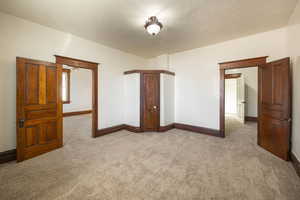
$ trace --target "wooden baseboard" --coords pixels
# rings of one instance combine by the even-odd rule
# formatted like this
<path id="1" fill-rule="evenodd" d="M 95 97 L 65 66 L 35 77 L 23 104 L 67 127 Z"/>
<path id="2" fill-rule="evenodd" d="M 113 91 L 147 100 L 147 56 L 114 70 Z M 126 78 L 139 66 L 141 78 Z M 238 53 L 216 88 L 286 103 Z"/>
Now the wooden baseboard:
<path id="1" fill-rule="evenodd" d="M 66 117 L 78 115 L 88 114 L 92 113 L 92 110 L 87 110 L 83 111 L 69 112 L 63 113 L 63 117 Z"/>
<path id="2" fill-rule="evenodd" d="M 198 133 L 209 135 L 211 136 L 222 137 L 219 130 L 201 127 L 184 124 L 179 123 L 175 123 L 166 126 L 162 126 L 159 128 L 159 132 L 165 132 L 170 130 L 174 128 L 185 130 L 193 132 Z M 103 129 L 98 130 L 96 137 L 97 137 L 105 135 L 119 131 L 124 130 L 131 131 L 129 132 L 140 133 L 144 131 L 139 127 L 135 127 L 130 125 L 124 124 L 120 124 L 122 125 L 119 125 Z"/>
<path id="3" fill-rule="evenodd" d="M 178 123 L 174 123 L 174 127 L 177 129 L 180 129 L 189 131 L 203 134 L 212 136 L 221 137 L 223 136 L 221 135 L 219 130 L 207 128 L 201 127 L 190 125 Z"/>
<path id="4" fill-rule="evenodd" d="M 160 126 L 159 131 L 160 132 L 165 132 L 170 130 L 174 128 L 174 124 L 170 124 L 166 126 Z"/>
<path id="5" fill-rule="evenodd" d="M 94 137 L 97 137 L 105 135 L 119 131 L 124 129 L 124 125 L 122 124 L 120 125 L 115 126 L 102 129 L 98 130 L 96 136 Z"/>
<path id="6" fill-rule="evenodd" d="M 245 121 L 249 121 L 256 122 L 258 121 L 258 118 L 257 117 L 245 116 Z"/>
<path id="7" fill-rule="evenodd" d="M 291 154 L 290 152 L 291 161 L 299 177 L 300 177 L 300 162 L 295 155 L 291 152 Z"/>
<path id="8" fill-rule="evenodd" d="M 16 160 L 16 149 L 12 149 L 14 150 L 9 150 L 4 152 L 0 152 L 0 164 L 5 163 L 7 162 Z"/>
<path id="9" fill-rule="evenodd" d="M 140 127 L 136 127 L 129 125 L 124 124 L 124 129 L 131 132 L 138 133 L 139 133 L 143 132 Z"/>

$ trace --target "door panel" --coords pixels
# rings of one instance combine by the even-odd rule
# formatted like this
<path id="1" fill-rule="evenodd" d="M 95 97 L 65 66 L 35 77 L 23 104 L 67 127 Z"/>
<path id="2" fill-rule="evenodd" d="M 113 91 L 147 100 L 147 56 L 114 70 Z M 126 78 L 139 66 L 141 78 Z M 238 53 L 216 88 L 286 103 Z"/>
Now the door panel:
<path id="1" fill-rule="evenodd" d="M 288 58 L 268 63 L 264 65 L 259 68 L 260 90 L 261 94 L 260 95 L 259 103 L 260 109 L 260 119 L 258 140 L 258 144 L 265 149 L 269 151 L 275 155 L 285 160 L 289 160 L 290 141 L 291 119 L 291 87 L 289 58 Z"/>
<path id="2" fill-rule="evenodd" d="M 159 104 L 160 82 L 160 78 L 159 74 L 151 73 L 145 73 L 141 76 L 143 76 L 142 81 L 143 79 L 143 96 L 144 94 L 143 103 L 143 127 L 142 127 L 144 131 L 158 131 L 160 122 L 159 115 L 159 109 L 160 105 Z"/>
<path id="3" fill-rule="evenodd" d="M 51 63 L 22 58 L 17 58 L 17 160 L 20 161 L 42 154 L 62 146 L 62 113 L 61 88 L 61 80 L 62 66 L 54 63 Z"/>

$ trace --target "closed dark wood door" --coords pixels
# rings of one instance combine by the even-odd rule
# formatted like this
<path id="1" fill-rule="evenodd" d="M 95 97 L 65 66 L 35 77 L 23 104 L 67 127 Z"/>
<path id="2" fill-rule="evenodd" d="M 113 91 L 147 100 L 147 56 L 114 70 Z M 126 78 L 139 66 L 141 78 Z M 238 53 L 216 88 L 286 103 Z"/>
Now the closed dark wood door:
<path id="1" fill-rule="evenodd" d="M 17 160 L 20 161 L 34 157 L 41 154 L 45 153 L 62 146 L 62 111 L 61 88 L 62 67 L 58 64 L 22 58 L 17 58 Z"/>
<path id="2" fill-rule="evenodd" d="M 142 127 L 143 131 L 157 131 L 159 130 L 160 122 L 160 116 L 159 118 L 160 112 L 160 75 L 157 73 L 145 73 L 143 74 L 142 75 L 142 85 L 143 89 L 142 96 L 143 102 L 142 123 Z"/>
<path id="3" fill-rule="evenodd" d="M 289 160 L 290 141 L 291 119 L 291 91 L 290 68 L 290 62 L 289 58 L 284 59 L 265 64 L 259 68 L 259 85 L 260 89 L 259 102 L 259 127 L 258 144 L 262 147 L 268 151 L 281 158 L 285 160 Z"/>

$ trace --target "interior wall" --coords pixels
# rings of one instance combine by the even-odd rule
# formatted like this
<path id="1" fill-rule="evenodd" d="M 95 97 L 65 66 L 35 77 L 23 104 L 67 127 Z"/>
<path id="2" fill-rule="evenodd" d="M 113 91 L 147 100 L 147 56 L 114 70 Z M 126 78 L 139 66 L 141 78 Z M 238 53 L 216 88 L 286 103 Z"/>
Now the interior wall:
<path id="1" fill-rule="evenodd" d="M 70 75 L 70 99 L 71 103 L 69 104 L 63 104 L 63 111 L 64 113 L 69 112 L 75 112 L 79 111 L 92 110 L 92 70 L 85 69 L 81 68 L 76 68 L 75 70 L 71 70 Z"/>
<path id="2" fill-rule="evenodd" d="M 162 126 L 166 126 L 174 123 L 175 122 L 174 118 L 175 112 L 175 107 L 174 103 L 175 103 L 174 99 L 175 95 L 175 78 L 173 75 L 165 74 L 160 74 L 160 125 Z"/>
<path id="3" fill-rule="evenodd" d="M 258 68 L 256 67 L 251 67 L 249 68 L 242 68 L 238 69 L 226 70 L 226 74 L 235 73 L 240 73 L 244 76 L 245 84 L 245 96 L 246 100 L 245 109 L 245 116 L 253 117 L 257 117 L 258 115 L 258 108 L 257 110 L 258 104 Z"/>
<path id="4" fill-rule="evenodd" d="M 0 111 L 0 125 L 1 129 L 0 136 L 0 152 L 13 149 L 16 147 L 16 81 L 16 56 L 24 57 L 52 62 L 55 62 L 54 54 L 92 61 L 100 63 L 99 68 L 99 84 L 98 88 L 99 96 L 99 128 L 104 128 L 116 125 L 123 124 L 124 95 L 123 78 L 123 72 L 137 67 L 146 65 L 146 59 L 141 58 L 115 49 L 110 48 L 88 40 L 44 26 L 21 19 L 4 13 L 0 13 L 0 46 L 3 47 L 0 56 Z"/>
<path id="5" fill-rule="evenodd" d="M 149 58 L 145 67 L 149 68 L 162 69 L 169 70 L 169 56 L 168 54 L 164 54 L 150 59 Z"/>
<path id="6" fill-rule="evenodd" d="M 300 98 L 300 78 L 299 80 L 300 74 L 300 30 L 300 2 L 299 2 L 292 15 L 289 21 L 288 32 L 288 46 L 289 56 L 291 56 L 292 69 L 293 73 L 293 114 L 292 118 L 293 120 L 292 124 L 293 128 L 292 135 L 292 151 L 297 157 L 299 161 L 300 159 L 300 104 L 299 106 Z"/>
<path id="7" fill-rule="evenodd" d="M 170 70 L 176 72 L 175 91 L 175 122 L 215 129 L 219 129 L 219 76 L 219 67 L 218 63 L 226 61 L 236 60 L 264 56 L 269 56 L 268 61 L 284 58 L 288 55 L 286 43 L 287 41 L 287 28 L 283 28 L 274 30 L 249 36 L 212 45 L 206 47 L 189 50 L 169 55 Z"/>
<path id="8" fill-rule="evenodd" d="M 228 114 L 232 114 L 236 115 L 237 113 L 237 79 L 225 79 L 225 113 Z"/>
<path id="9" fill-rule="evenodd" d="M 124 100 L 125 104 L 124 115 L 124 123 L 131 126 L 140 127 L 140 73 L 132 73 L 134 74 L 130 74 L 124 75 Z"/>

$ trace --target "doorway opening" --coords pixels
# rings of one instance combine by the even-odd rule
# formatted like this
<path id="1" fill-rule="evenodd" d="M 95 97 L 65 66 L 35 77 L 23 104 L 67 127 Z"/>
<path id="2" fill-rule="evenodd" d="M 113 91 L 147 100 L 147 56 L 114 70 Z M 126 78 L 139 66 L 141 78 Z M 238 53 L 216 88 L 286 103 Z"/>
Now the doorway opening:
<path id="1" fill-rule="evenodd" d="M 292 123 L 291 110 L 291 99 L 292 90 L 290 64 L 290 58 L 286 58 L 266 63 L 267 56 L 264 57 L 260 57 L 242 60 L 219 63 L 220 67 L 220 136 L 225 138 L 225 89 L 226 71 L 229 70 L 241 68 L 247 68 L 257 66 L 258 70 L 257 109 L 258 116 L 257 121 L 257 144 L 264 149 L 284 160 L 289 160 L 290 156 L 290 139 Z M 241 96 L 238 108 L 240 113 L 240 120 L 244 122 L 243 111 L 245 114 L 243 96 Z M 244 89 L 243 78 L 238 82 L 240 85 L 241 94 L 244 95 L 243 91 Z M 250 115 L 249 119 L 253 119 Z"/>
<path id="2" fill-rule="evenodd" d="M 225 135 L 228 136 L 234 134 L 241 136 L 241 133 L 244 136 L 251 137 L 251 139 L 256 140 L 257 126 L 257 120 L 258 114 L 257 110 L 258 104 L 258 71 L 257 67 L 251 67 L 247 68 L 243 68 L 231 69 L 225 70 Z"/>
<path id="3" fill-rule="evenodd" d="M 69 143 L 73 141 L 89 139 L 92 131 L 91 123 L 92 119 L 92 71 L 87 69 L 81 68 L 76 68 L 66 65 L 62 65 L 63 68 L 62 73 L 62 96 L 63 104 L 62 108 L 63 110 L 63 130 L 64 143 Z"/>
<path id="4" fill-rule="evenodd" d="M 91 133 L 92 137 L 97 137 L 98 123 L 98 63 L 71 58 L 62 56 L 55 55 L 57 64 L 61 64 L 63 66 L 62 81 L 62 86 L 63 110 L 63 117 L 70 116 L 79 115 L 83 115 L 76 118 L 83 118 L 81 119 L 75 119 L 78 121 L 83 123 L 87 121 L 90 121 L 92 125 L 91 129 Z M 82 114 L 91 114 L 91 120 L 89 120 L 88 115 L 84 115 Z M 81 80 L 84 76 L 86 80 Z M 73 75 L 73 81 L 71 80 Z M 79 82 L 83 81 L 83 83 Z M 74 102 L 74 104 L 71 103 Z"/>

